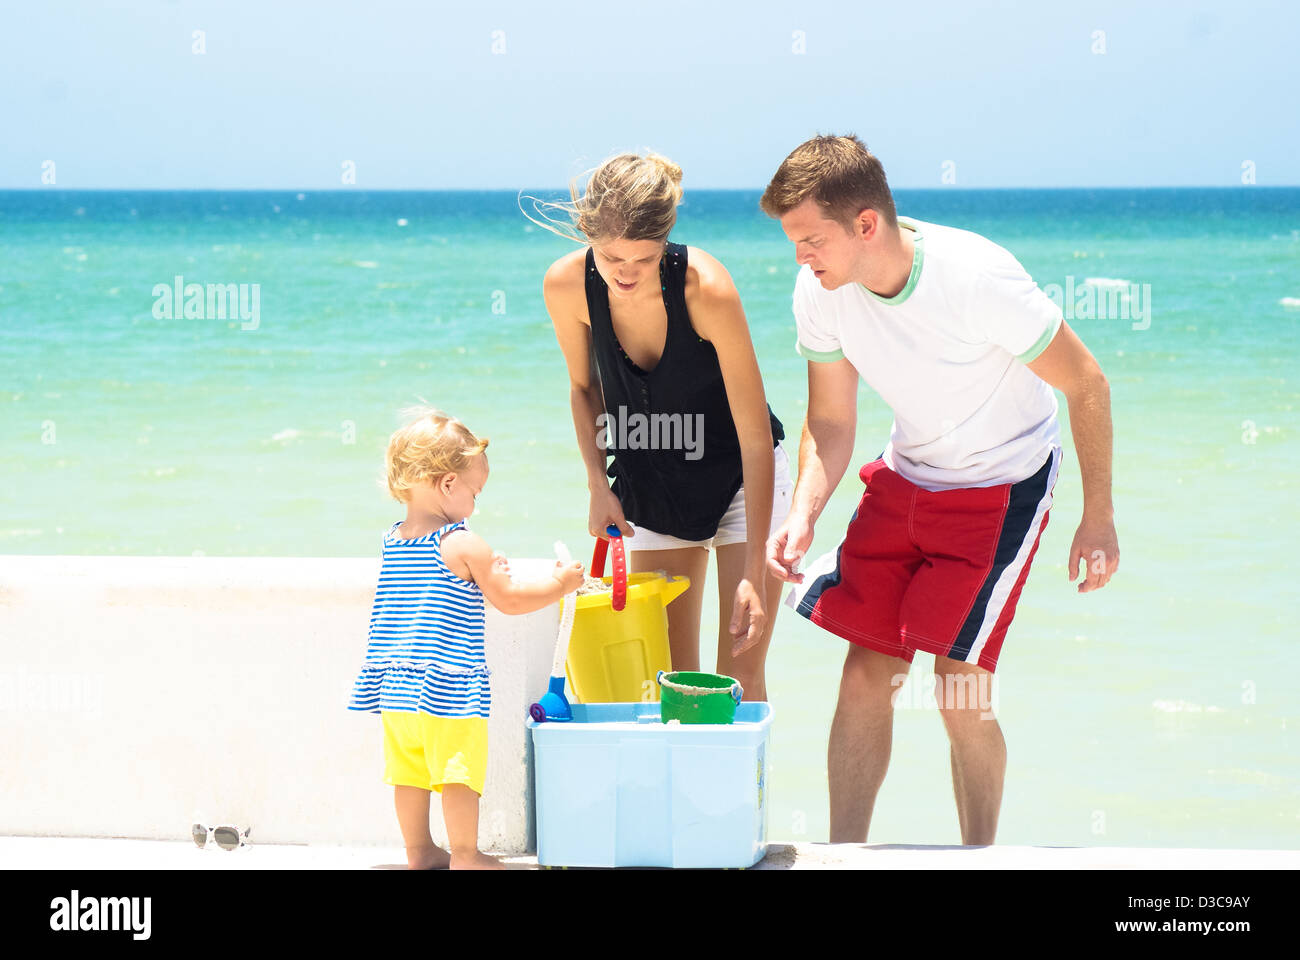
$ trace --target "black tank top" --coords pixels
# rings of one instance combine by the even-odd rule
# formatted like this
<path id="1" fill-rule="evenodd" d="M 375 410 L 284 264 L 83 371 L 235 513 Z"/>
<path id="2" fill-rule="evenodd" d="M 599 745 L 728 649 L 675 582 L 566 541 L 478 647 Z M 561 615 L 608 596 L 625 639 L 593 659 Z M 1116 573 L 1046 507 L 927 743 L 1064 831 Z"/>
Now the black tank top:
<path id="1" fill-rule="evenodd" d="M 710 539 L 744 479 L 740 447 L 715 349 L 693 330 L 685 301 L 687 246 L 668 242 L 658 270 L 667 316 L 667 329 L 662 356 L 652 372 L 643 371 L 624 353 L 613 329 L 606 284 L 595 267 L 592 248 L 587 249 L 585 287 L 592 337 L 592 351 L 605 405 L 604 435 L 606 454 L 614 458 L 607 471 L 626 518 L 638 526 L 686 540 Z M 768 408 L 774 447 L 784 437 L 783 426 Z"/>

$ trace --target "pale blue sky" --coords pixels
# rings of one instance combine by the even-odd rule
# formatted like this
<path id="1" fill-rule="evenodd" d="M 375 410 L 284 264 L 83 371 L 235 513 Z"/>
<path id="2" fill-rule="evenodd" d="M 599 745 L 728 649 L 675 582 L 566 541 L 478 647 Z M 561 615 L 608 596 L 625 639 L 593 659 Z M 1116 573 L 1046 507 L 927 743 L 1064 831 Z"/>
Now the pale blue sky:
<path id="1" fill-rule="evenodd" d="M 40 187 L 42 162 L 54 160 L 59 188 L 337 188 L 343 160 L 355 161 L 358 189 L 510 188 L 555 186 L 614 152 L 651 146 L 684 166 L 687 188 L 761 188 L 790 149 L 817 132 L 856 132 L 881 157 L 894 187 L 938 187 L 948 161 L 958 187 L 1241 185 L 1243 162 L 1252 162 L 1259 185 L 1300 184 L 1299 6 L 1293 2 L 1007 2 L 988 5 L 956 2 L 660 2 L 581 7 L 549 2 L 475 3 L 466 11 L 442 2 L 273 0 L 68 2 L 6 4 L 0 40 L 0 188 Z M 193 30 L 205 30 L 206 54 L 192 54 Z M 493 53 L 494 31 L 504 31 L 504 53 Z"/>

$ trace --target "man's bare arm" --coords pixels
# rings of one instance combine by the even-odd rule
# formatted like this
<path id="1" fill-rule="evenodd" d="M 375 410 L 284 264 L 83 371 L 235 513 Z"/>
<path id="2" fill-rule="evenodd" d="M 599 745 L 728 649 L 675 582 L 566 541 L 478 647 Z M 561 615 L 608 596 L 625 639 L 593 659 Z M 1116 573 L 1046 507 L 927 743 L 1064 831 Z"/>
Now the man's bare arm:
<path id="1" fill-rule="evenodd" d="M 814 525 L 844 473 L 852 456 L 855 438 L 858 372 L 846 358 L 828 363 L 808 361 L 809 402 L 800 441 L 798 478 L 788 519 L 767 544 L 767 568 L 772 575 L 788 582 L 802 582 L 803 577 L 796 569 L 811 545 Z"/>
<path id="2" fill-rule="evenodd" d="M 856 429 L 856 409 L 859 374 L 848 360 L 842 358 L 830 363 L 808 361 L 809 397 L 799 451 L 798 483 L 792 500 L 792 511 L 798 510 L 815 523 L 848 466 L 853 451 Z"/>
<path id="3" fill-rule="evenodd" d="M 1044 352 L 1028 364 L 1030 370 L 1066 396 L 1075 448 L 1079 461 L 1084 500 L 1082 519 L 1074 539 L 1068 564 L 1069 580 L 1076 580 L 1080 560 L 1086 564 L 1084 580 L 1079 584 L 1079 592 L 1089 592 L 1105 585 L 1118 567 L 1119 556 L 1112 497 L 1112 427 L 1109 384 L 1097 361 L 1067 323 L 1062 321 L 1060 329 Z"/>

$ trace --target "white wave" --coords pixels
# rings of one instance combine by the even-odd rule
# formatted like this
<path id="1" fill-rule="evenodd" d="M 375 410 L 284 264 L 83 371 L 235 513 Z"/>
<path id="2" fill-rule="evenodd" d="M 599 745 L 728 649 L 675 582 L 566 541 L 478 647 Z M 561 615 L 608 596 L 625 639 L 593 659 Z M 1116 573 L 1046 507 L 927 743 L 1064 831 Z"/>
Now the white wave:
<path id="1" fill-rule="evenodd" d="M 357 261 L 353 260 L 351 264 L 363 268 L 374 268 L 378 266 L 377 262 L 373 261 Z"/>
<path id="2" fill-rule="evenodd" d="M 1179 699 L 1177 700 L 1155 700 L 1152 704 L 1153 709 L 1166 713 L 1215 713 L 1224 712 L 1221 707 L 1213 706 L 1204 707 L 1195 703 Z"/>
<path id="3" fill-rule="evenodd" d="M 1280 299 L 1279 304 L 1285 308 L 1292 309 L 1300 308 L 1300 297 L 1284 297 Z"/>
<path id="4" fill-rule="evenodd" d="M 302 436 L 301 431 L 292 428 L 288 428 L 277 433 L 270 438 L 272 442 L 286 442 Z"/>
<path id="5" fill-rule="evenodd" d="M 1266 772 L 1241 768 L 1211 768 L 1206 771 L 1208 775 L 1223 778 L 1235 783 L 1262 786 L 1277 785 L 1283 782 L 1282 778 Z"/>
<path id="6" fill-rule="evenodd" d="M 1084 284 L 1096 287 L 1108 289 L 1117 288 L 1129 289 L 1132 285 L 1130 281 L 1123 279 L 1100 277 L 1090 277 L 1084 279 Z"/>

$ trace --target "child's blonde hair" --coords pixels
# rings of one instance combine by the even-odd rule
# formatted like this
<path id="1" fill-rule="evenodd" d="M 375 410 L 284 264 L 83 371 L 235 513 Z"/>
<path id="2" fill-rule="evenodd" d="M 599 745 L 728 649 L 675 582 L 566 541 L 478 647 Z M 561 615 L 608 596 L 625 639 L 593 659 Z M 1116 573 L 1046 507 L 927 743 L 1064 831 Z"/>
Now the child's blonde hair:
<path id="1" fill-rule="evenodd" d="M 432 407 L 415 407 L 402 411 L 407 422 L 390 436 L 386 456 L 386 479 L 389 492 L 398 502 L 409 503 L 411 487 L 421 483 L 436 483 L 444 474 L 464 472 L 474 457 L 482 453 L 488 446 L 488 439 L 476 437 L 460 420 Z"/>

